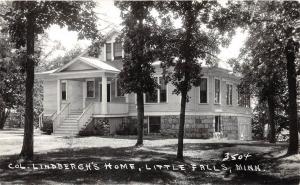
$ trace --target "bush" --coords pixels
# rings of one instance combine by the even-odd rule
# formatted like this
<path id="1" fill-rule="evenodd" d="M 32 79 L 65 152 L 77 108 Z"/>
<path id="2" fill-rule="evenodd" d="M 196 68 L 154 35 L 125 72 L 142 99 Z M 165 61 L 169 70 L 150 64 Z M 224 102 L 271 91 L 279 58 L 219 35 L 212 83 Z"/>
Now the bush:
<path id="1" fill-rule="evenodd" d="M 50 135 L 52 132 L 53 134 L 53 121 L 51 119 L 47 118 L 43 120 L 43 124 L 41 128 L 40 129 L 41 131 Z"/>
<path id="2" fill-rule="evenodd" d="M 123 123 L 121 128 L 118 130 L 116 132 L 117 135 L 137 135 L 137 130 L 136 123 L 128 122 L 127 123 Z"/>

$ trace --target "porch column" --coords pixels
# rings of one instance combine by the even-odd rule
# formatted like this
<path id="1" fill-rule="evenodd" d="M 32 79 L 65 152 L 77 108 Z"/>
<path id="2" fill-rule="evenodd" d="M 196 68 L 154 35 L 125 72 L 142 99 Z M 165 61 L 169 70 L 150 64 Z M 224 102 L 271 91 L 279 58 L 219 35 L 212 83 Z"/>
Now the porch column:
<path id="1" fill-rule="evenodd" d="M 82 109 L 85 109 L 85 105 L 86 93 L 86 81 L 83 81 L 82 84 L 82 99 L 83 97 L 82 102 Z"/>
<path id="2" fill-rule="evenodd" d="M 103 76 L 102 77 L 102 112 L 101 110 L 102 114 L 107 114 L 107 77 Z"/>
<path id="3" fill-rule="evenodd" d="M 60 111 L 61 105 L 61 81 L 59 78 L 57 81 L 57 113 L 61 112 Z"/>

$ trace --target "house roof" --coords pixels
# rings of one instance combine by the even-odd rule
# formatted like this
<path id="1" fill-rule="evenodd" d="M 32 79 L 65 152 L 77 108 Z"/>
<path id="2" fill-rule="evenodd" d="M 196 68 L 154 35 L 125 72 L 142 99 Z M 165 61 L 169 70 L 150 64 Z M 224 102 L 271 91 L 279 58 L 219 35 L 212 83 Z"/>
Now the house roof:
<path id="1" fill-rule="evenodd" d="M 62 71 L 70 66 L 75 63 L 79 61 L 84 63 L 97 69 L 102 70 L 106 70 L 110 71 L 119 72 L 120 70 L 115 67 L 104 62 L 97 58 L 88 57 L 84 57 L 80 56 L 71 61 L 60 68 L 57 70 L 53 72 L 55 73 L 62 72 Z"/>
<path id="2" fill-rule="evenodd" d="M 102 69 L 106 70 L 119 72 L 120 70 L 112 65 L 110 65 L 107 63 L 102 61 L 97 58 L 85 57 L 79 57 L 79 59 L 86 62 L 86 63 L 98 68 L 98 69 Z"/>

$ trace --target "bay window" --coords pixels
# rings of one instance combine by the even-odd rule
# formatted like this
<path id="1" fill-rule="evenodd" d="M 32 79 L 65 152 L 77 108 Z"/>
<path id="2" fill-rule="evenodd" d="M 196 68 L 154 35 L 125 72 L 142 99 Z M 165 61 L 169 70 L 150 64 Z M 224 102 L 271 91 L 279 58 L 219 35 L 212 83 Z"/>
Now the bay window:
<path id="1" fill-rule="evenodd" d="M 220 90 L 220 80 L 219 79 L 215 79 L 215 85 L 214 83 L 215 87 L 215 98 L 214 96 L 215 99 L 214 100 L 215 104 L 220 104 L 220 95 L 221 97 Z"/>
<path id="2" fill-rule="evenodd" d="M 233 86 L 230 84 L 226 84 L 226 91 L 227 89 L 226 96 L 226 101 L 227 105 L 232 105 L 232 90 Z"/>

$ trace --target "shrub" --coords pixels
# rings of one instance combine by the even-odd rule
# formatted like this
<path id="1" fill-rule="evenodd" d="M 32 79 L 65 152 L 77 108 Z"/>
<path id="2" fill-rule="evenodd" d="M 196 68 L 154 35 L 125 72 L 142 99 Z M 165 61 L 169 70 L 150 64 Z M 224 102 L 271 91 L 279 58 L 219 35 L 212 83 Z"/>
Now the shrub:
<path id="1" fill-rule="evenodd" d="M 53 122 L 52 120 L 48 118 L 44 118 L 42 127 L 40 128 L 42 132 L 44 132 L 50 135 L 52 132 L 53 134 Z"/>
<path id="2" fill-rule="evenodd" d="M 136 123 L 128 122 L 127 123 L 123 123 L 121 128 L 119 128 L 116 132 L 117 135 L 137 135 L 137 130 Z"/>

